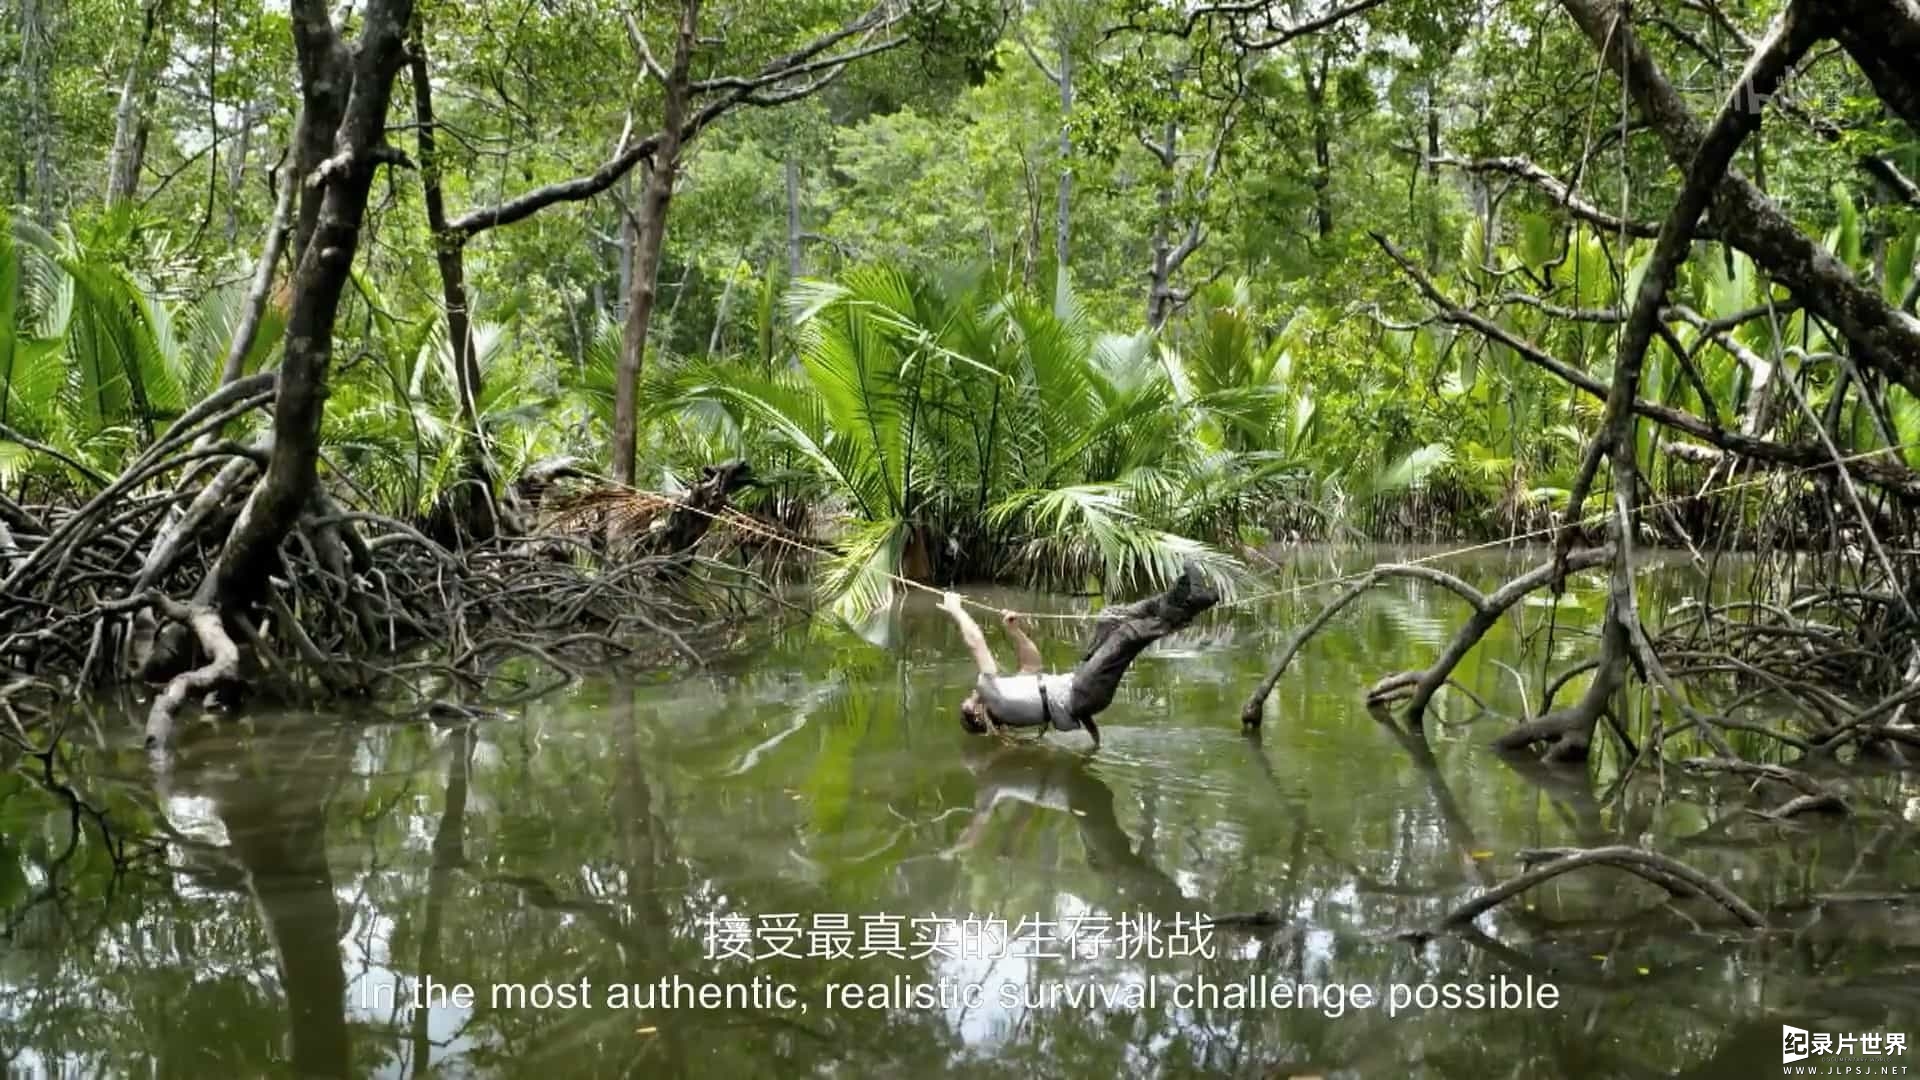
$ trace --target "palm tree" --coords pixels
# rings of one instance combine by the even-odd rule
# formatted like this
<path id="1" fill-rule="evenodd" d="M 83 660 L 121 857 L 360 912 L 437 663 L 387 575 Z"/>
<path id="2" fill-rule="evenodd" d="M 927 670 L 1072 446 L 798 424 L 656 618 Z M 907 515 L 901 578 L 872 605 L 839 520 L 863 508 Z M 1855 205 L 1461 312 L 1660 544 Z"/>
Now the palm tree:
<path id="1" fill-rule="evenodd" d="M 119 263 L 110 251 L 126 239 L 117 218 L 84 239 L 67 226 L 52 234 L 25 220 L 8 220 L 0 214 L 0 426 L 58 452 L 54 455 L 25 453 L 19 441 L 0 443 L 0 483 L 9 483 L 30 470 L 67 470 L 62 460 L 109 472 L 132 448 L 151 440 L 157 429 L 211 390 L 233 329 L 238 300 L 234 290 L 214 290 L 196 303 L 175 303 Z M 262 362 L 278 341 L 279 326 L 270 319 L 253 346 L 254 363 Z"/>
<path id="2" fill-rule="evenodd" d="M 1164 409 L 1170 392 L 1165 375 L 1142 361 L 1140 343 L 1096 336 L 1068 297 L 1051 307 L 974 283 L 943 284 L 884 265 L 852 271 L 837 282 L 801 284 L 788 298 L 798 327 L 798 366 L 770 374 L 739 364 L 690 364 L 663 377 L 656 412 L 666 414 L 702 404 L 726 407 L 741 427 L 769 438 L 806 465 L 819 496 L 844 513 L 837 555 L 823 570 L 821 585 L 843 615 L 862 615 L 891 601 L 898 581 L 1020 576 L 1054 582 L 1092 578 L 1117 588 L 1169 581 L 1188 557 L 1227 576 L 1236 564 L 1212 546 L 1163 528 L 1166 460 L 1179 449 L 1179 413 Z"/>

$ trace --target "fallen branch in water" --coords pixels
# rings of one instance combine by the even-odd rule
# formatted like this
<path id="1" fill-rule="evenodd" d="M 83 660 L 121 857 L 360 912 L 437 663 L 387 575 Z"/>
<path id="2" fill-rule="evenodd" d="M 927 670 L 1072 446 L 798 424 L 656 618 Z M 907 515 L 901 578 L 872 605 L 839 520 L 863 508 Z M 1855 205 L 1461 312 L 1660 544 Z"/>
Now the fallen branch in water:
<path id="1" fill-rule="evenodd" d="M 1436 934 L 1472 923 L 1478 916 L 1531 889 L 1571 871 L 1591 866 L 1608 866 L 1631 873 L 1672 892 L 1703 896 L 1714 901 L 1750 928 L 1761 929 L 1767 925 L 1763 916 L 1745 901 L 1719 883 L 1674 858 L 1640 848 L 1618 845 L 1591 849 L 1552 849 L 1521 853 L 1524 860 L 1529 854 L 1549 860 L 1492 888 L 1456 908 L 1438 923 Z"/>
<path id="2" fill-rule="evenodd" d="M 1725 757 L 1719 758 L 1692 758 L 1681 762 L 1683 768 L 1696 773 L 1723 773 L 1753 777 L 1785 785 L 1797 791 L 1798 795 L 1774 810 L 1760 815 L 1771 820 L 1784 820 L 1806 812 L 1849 813 L 1849 808 L 1843 799 L 1829 791 L 1805 773 L 1780 765 L 1758 763 Z"/>
<path id="3" fill-rule="evenodd" d="M 1457 632 L 1439 658 L 1425 670 L 1390 674 L 1375 684 L 1369 692 L 1369 700 L 1389 698 L 1410 685 L 1412 689 L 1406 710 L 1409 721 L 1418 728 L 1427 705 L 1440 687 L 1449 683 L 1454 669 L 1498 622 L 1502 615 L 1529 594 L 1558 580 L 1564 573 L 1603 565 L 1612 558 L 1613 548 L 1601 547 L 1572 554 L 1562 567 L 1549 562 L 1507 583 L 1489 596 L 1454 575 L 1431 567 L 1409 564 L 1376 565 L 1326 606 L 1287 642 L 1280 657 L 1243 706 L 1241 717 L 1245 729 L 1260 728 L 1265 702 L 1301 647 L 1345 608 L 1380 581 L 1398 576 L 1432 583 L 1461 596 L 1473 609 L 1473 615 Z"/>

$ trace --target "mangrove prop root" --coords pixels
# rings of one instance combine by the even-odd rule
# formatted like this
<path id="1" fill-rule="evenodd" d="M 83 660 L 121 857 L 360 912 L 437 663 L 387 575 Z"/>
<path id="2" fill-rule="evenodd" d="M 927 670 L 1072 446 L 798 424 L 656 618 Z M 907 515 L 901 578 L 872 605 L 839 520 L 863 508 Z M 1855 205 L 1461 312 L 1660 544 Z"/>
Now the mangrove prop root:
<path id="1" fill-rule="evenodd" d="M 1594 730 L 1605 705 L 1583 700 L 1579 704 L 1549 713 L 1532 721 L 1519 725 L 1497 737 L 1492 745 L 1503 752 L 1518 753 L 1536 750 L 1542 746 L 1547 747 L 1542 760 L 1554 763 L 1583 761 L 1590 752 Z"/>
<path id="2" fill-rule="evenodd" d="M 263 438 L 229 439 L 225 426 L 271 404 L 275 384 L 271 376 L 247 376 L 217 389 L 116 475 L 49 505 L 0 504 L 0 566 L 7 602 L 0 605 L 0 670 L 7 678 L 55 681 L 67 696 L 135 675 L 160 685 L 145 719 L 148 745 L 165 747 L 185 709 L 214 694 L 294 700 L 344 693 L 378 695 L 405 716 L 480 707 L 448 698 L 474 694 L 492 705 L 518 701 L 555 683 L 525 670 L 530 665 L 569 681 L 613 657 L 666 661 L 677 655 L 696 664 L 747 615 L 785 608 L 755 573 L 702 554 L 726 550 L 727 536 L 686 527 L 643 545 L 605 545 L 562 534 L 500 537 L 451 550 L 409 523 L 370 511 L 350 483 L 314 494 L 263 568 L 251 601 L 221 596 L 212 572 L 260 481 Z M 721 509 L 747 470 L 735 464 L 715 467 L 695 492 L 703 509 Z M 662 498 L 673 522 L 699 517 Z"/>
<path id="3" fill-rule="evenodd" d="M 1720 757 L 1716 758 L 1694 758 L 1683 761 L 1682 766 L 1692 773 L 1721 773 L 1751 777 L 1787 786 L 1798 793 L 1796 797 L 1772 811 L 1761 816 L 1781 821 L 1807 812 L 1847 814 L 1850 809 L 1842 798 L 1828 790 L 1806 773 L 1780 765 L 1750 762 L 1739 758 Z"/>
<path id="4" fill-rule="evenodd" d="M 160 598 L 158 603 L 169 617 L 185 624 L 191 629 L 210 659 L 205 665 L 174 677 L 152 704 L 146 724 L 145 742 L 148 747 L 162 746 L 168 741 L 175 716 L 191 695 L 212 692 L 236 683 L 239 678 L 240 652 L 229 635 L 218 612 L 209 607 L 185 605 Z"/>
<path id="5" fill-rule="evenodd" d="M 1591 866 L 1608 866 L 1633 874 L 1675 893 L 1698 895 L 1714 901 L 1749 928 L 1764 929 L 1767 921 L 1756 909 L 1717 881 L 1672 857 L 1634 847 L 1620 845 L 1589 849 L 1554 849 L 1522 855 L 1545 856 L 1547 860 L 1503 882 L 1457 907 L 1438 924 L 1437 933 L 1467 926 L 1484 913 L 1529 890 L 1569 872 Z"/>
<path id="6" fill-rule="evenodd" d="M 1563 569 L 1551 561 L 1510 582 L 1489 596 L 1456 576 L 1425 565 L 1395 564 L 1374 567 L 1340 594 L 1288 640 L 1277 662 L 1243 706 L 1241 716 L 1244 727 L 1256 730 L 1262 723 L 1264 704 L 1300 649 L 1339 613 L 1383 579 L 1398 577 L 1424 581 L 1456 593 L 1472 607 L 1473 613 L 1432 666 L 1423 671 L 1387 677 L 1369 693 L 1382 698 L 1411 684 L 1413 693 L 1406 710 L 1411 723 L 1418 726 L 1434 693 L 1449 681 L 1453 671 L 1477 643 L 1495 626 L 1502 615 L 1527 595 L 1555 581 L 1563 572 L 1587 569 L 1604 564 L 1612 557 L 1612 548 L 1604 547 L 1578 552 L 1568 559 Z"/>

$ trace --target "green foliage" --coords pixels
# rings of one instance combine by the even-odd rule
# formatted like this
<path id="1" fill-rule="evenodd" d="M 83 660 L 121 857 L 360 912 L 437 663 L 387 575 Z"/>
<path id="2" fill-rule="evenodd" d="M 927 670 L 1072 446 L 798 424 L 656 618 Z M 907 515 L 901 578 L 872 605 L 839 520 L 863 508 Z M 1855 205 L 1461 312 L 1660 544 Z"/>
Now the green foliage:
<path id="1" fill-rule="evenodd" d="M 356 277 L 367 333 L 336 379 L 323 436 L 324 451 L 342 482 L 353 486 L 378 510 L 405 518 L 425 517 L 463 476 L 463 467 L 472 452 L 475 433 L 463 418 L 445 321 L 430 311 L 425 317 L 404 321 L 390 315 L 390 302 L 364 277 Z M 529 465 L 549 457 L 590 454 L 585 430 L 598 410 L 611 411 L 611 350 L 617 354 L 617 333 L 600 333 L 599 362 L 571 381 L 559 378 L 553 358 L 517 336 L 512 327 L 489 320 L 490 310 L 478 307 L 472 333 L 483 385 L 476 403 L 479 427 L 491 457 L 495 487 L 504 491 Z M 596 372 L 606 373 L 604 393 L 596 392 Z"/>
<path id="2" fill-rule="evenodd" d="M 175 300 L 101 251 L 124 247 L 125 233 L 97 234 L 83 241 L 70 230 L 51 235 L 23 219 L 0 220 L 0 424 L 102 474 L 114 474 L 134 450 L 147 444 L 187 407 L 214 390 L 238 321 L 246 283 L 236 282 L 189 301 Z M 363 328 L 335 376 L 324 437 L 326 458 L 344 482 L 362 491 L 374 509 L 406 517 L 425 514 L 458 477 L 473 437 L 460 416 L 444 321 L 432 311 L 408 320 L 391 314 L 396 305 L 363 275 L 356 275 L 357 296 L 349 302 L 343 321 Z M 584 429 L 597 401 L 592 370 L 563 386 L 552 359 L 483 317 L 473 328 L 484 381 L 478 412 L 503 487 L 533 460 L 564 453 L 590 453 Z M 12 488 L 33 478 L 62 489 L 79 480 L 61 460 L 0 439 L 0 485 Z M 269 303 L 245 361 L 244 371 L 260 370 L 277 362 L 284 313 Z M 601 345 L 618 352 L 617 330 L 601 336 Z"/>
<path id="3" fill-rule="evenodd" d="M 902 46 L 847 67 L 805 100 L 734 112 L 702 131 L 681 162 L 646 355 L 644 484 L 669 490 L 712 459 L 742 454 L 773 479 L 777 513 L 812 507 L 842 551 L 827 584 L 853 611 L 885 600 L 887 573 L 1134 587 L 1194 550 L 1221 567 L 1242 544 L 1429 525 L 1434 533 L 1496 535 L 1542 529 L 1570 489 L 1600 404 L 1510 349 L 1439 323 L 1367 234 L 1389 235 L 1459 301 L 1595 380 L 1612 374 L 1618 320 L 1651 245 L 1572 222 L 1565 206 L 1523 182 L 1445 167 L 1427 157 L 1526 156 L 1611 213 L 1657 221 L 1676 173 L 1647 133 L 1617 138 L 1618 84 L 1554 6 L 1382 5 L 1275 48 L 1253 47 L 1280 12 L 1231 8 L 1206 16 L 1134 0 L 1041 0 L 1017 10 L 986 1 L 944 0 L 905 12 Z M 41 69 L 3 19 L 0 149 L 19 199 L 52 213 L 0 235 L 0 423 L 92 469 L 109 469 L 210 389 L 225 353 L 293 114 L 286 15 L 249 4 L 170 3 L 149 54 L 217 56 L 218 63 L 159 65 L 139 116 L 151 133 L 137 198 L 108 208 L 101 196 L 122 79 L 140 57 L 141 5 L 64 0 Z M 629 31 L 667 57 L 676 9 L 560 4 L 512 10 L 435 1 L 418 9 L 436 91 L 445 200 L 454 214 L 595 168 L 621 137 L 651 131 L 661 102 Z M 475 238 L 464 251 L 482 368 L 480 422 L 500 484 L 549 454 L 597 459 L 607 445 L 623 320 L 630 177 L 605 194 Z M 390 513 L 418 514 L 436 503 L 477 445 L 455 397 L 435 263 L 414 173 L 383 176 L 358 277 L 338 324 L 325 464 Z M 1792 376 L 1822 413 L 1844 388 L 1824 356 L 1850 353 L 1743 256 L 1707 242 L 1681 270 L 1672 298 L 1706 319 L 1763 310 L 1717 339 L 1684 322 L 1647 356 L 1643 397 L 1759 438 L 1812 438 L 1781 379 Z M 1913 288 L 1920 213 L 1871 186 L 1858 161 L 1871 153 L 1920 174 L 1914 141 L 1848 64 L 1824 64 L 1795 76 L 1796 106 L 1831 127 L 1769 117 L 1764 149 L 1740 166 L 1856 275 L 1900 300 Z M 810 0 L 796 7 L 735 12 L 695 50 L 696 79 L 748 72 L 866 10 L 839 0 Z M 1920 406 L 1897 386 L 1868 408 L 1855 386 L 1837 407 L 1838 432 L 1854 450 L 1920 438 Z M 1657 496 L 1697 491 L 1704 467 L 1663 452 L 1665 432 L 1641 425 L 1642 472 Z M 67 464 L 0 441 L 0 484 L 71 485 Z M 1141 333 L 1155 254 L 1187 249 L 1167 281 L 1179 310 L 1155 335 Z M 1644 42 L 1671 72 L 1699 64 L 1678 36 L 1648 32 Z M 246 368 L 273 365 L 280 331 L 275 306 Z M 1707 12 L 1679 11 L 1671 22 L 1701 40 L 1723 40 Z M 1726 89 L 1710 79 L 1680 84 L 1703 115 Z M 410 94 L 400 93 L 391 119 L 396 146 L 410 143 Z M 51 129 L 25 124 L 43 91 Z M 36 191 L 41 153 L 56 191 Z M 1768 9 L 1733 14 L 1757 29 Z"/>
<path id="4" fill-rule="evenodd" d="M 231 334 L 232 290 L 212 291 L 193 303 L 173 301 L 115 259 L 112 251 L 127 235 L 97 232 L 83 240 L 69 228 L 51 234 L 24 220 L 0 217 L 0 423 L 100 471 L 114 471 L 130 447 L 151 440 L 157 429 L 212 389 Z M 0 475 L 11 481 L 30 469 L 60 484 L 65 465 L 52 458 L 22 453 L 15 443 L 0 451 Z M 263 358 L 278 340 L 278 319 L 263 328 L 252 355 Z"/>
<path id="5" fill-rule="evenodd" d="M 894 575 L 951 579 L 1015 576 L 1061 585 L 1092 579 L 1122 590 L 1170 580 L 1189 557 L 1229 579 L 1237 566 L 1220 548 L 1240 543 L 1239 526 L 1259 523 L 1251 508 L 1285 471 L 1285 450 L 1305 444 L 1311 412 L 1276 382 L 1281 352 L 1248 328 L 1220 329 L 1207 361 L 1205 389 L 1184 401 L 1172 374 L 1180 361 L 1148 338 L 1098 336 L 1067 295 L 1053 306 L 988 283 L 946 284 L 893 266 L 852 270 L 837 282 L 804 284 L 790 295 L 800 345 L 797 367 L 769 373 L 749 363 L 694 363 L 660 374 L 648 391 L 658 416 L 685 417 L 698 406 L 722 406 L 747 442 L 793 456 L 801 474 L 793 481 L 848 522 L 822 584 L 848 615 L 861 615 L 891 599 Z"/>

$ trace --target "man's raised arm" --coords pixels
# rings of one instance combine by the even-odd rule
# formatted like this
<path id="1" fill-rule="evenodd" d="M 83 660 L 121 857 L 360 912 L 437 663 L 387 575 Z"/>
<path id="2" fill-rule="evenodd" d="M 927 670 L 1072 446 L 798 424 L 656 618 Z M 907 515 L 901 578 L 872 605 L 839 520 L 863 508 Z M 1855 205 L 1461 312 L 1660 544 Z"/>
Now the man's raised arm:
<path id="1" fill-rule="evenodd" d="M 998 675 L 997 663 L 979 626 L 965 610 L 958 593 L 946 592 L 939 607 L 952 617 L 958 627 L 981 674 Z"/>

